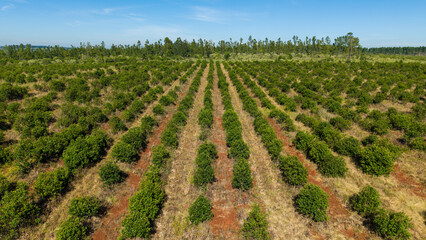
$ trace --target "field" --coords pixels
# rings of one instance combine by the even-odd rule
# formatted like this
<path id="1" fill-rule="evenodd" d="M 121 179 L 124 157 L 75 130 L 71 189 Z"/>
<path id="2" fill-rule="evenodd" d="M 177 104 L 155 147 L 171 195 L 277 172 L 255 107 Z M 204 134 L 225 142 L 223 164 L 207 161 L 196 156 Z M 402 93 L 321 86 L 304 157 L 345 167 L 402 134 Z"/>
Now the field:
<path id="1" fill-rule="evenodd" d="M 141 238 L 164 239 L 423 239 L 426 234 L 426 107 L 425 103 L 426 69 L 424 58 L 394 59 L 377 57 L 365 60 L 345 61 L 338 59 L 305 57 L 262 59 L 247 55 L 225 59 L 208 59 L 173 60 L 160 58 L 148 60 L 131 57 L 88 58 L 77 61 L 71 58 L 18 60 L 0 64 L 0 239 L 124 239 Z"/>

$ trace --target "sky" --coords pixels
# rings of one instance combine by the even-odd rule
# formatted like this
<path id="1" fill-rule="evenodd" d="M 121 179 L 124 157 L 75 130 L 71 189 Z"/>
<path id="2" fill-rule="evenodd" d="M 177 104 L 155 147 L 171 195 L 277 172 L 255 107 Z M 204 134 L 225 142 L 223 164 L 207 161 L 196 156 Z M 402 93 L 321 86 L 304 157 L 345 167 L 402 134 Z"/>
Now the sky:
<path id="1" fill-rule="evenodd" d="M 107 46 L 114 44 L 135 44 L 139 39 L 143 44 L 147 39 L 151 42 L 168 37 L 174 40 L 178 37 L 189 40 L 202 38 L 216 42 L 220 40 L 247 40 L 250 35 L 255 39 L 290 40 L 294 34 L 305 40 L 306 36 L 319 38 L 328 36 L 333 39 L 351 32 L 360 39 L 360 43 L 363 47 L 400 46 L 426 46 L 426 0 L 283 0 L 279 1 L 265 0 L 226 0 L 177 1 L 169 0 L 123 0 L 119 1 L 105 0 L 74 0 L 70 1 L 56 0 L 0 0 L 0 46 L 16 44 L 78 46 L 82 43 L 99 44 L 104 41 Z"/>

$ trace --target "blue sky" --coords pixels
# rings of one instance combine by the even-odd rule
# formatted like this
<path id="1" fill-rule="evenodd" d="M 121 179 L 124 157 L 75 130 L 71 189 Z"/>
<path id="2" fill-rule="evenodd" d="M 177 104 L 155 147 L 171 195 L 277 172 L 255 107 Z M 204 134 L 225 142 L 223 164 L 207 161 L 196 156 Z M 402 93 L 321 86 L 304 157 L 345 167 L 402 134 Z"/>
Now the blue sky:
<path id="1" fill-rule="evenodd" d="M 216 41 L 224 39 L 239 40 L 241 36 L 245 42 L 250 34 L 257 39 L 275 39 L 289 40 L 296 34 L 303 39 L 307 36 L 325 37 L 329 36 L 333 39 L 352 31 L 360 40 L 361 45 L 365 47 L 390 46 L 426 46 L 426 0 L 386 0 L 342 0 L 338 1 L 324 0 L 289 0 L 275 1 L 227 0 L 181 1 L 164 0 L 148 1 L 124 0 L 120 1 L 102 0 L 77 0 L 69 1 L 55 0 L 0 0 L 0 45 L 26 43 L 37 45 L 79 46 L 80 42 L 89 42 L 96 45 L 105 40 L 106 45 L 117 44 L 135 44 L 139 39 L 143 42 L 147 39 L 152 42 L 167 36 L 174 40 L 178 37 L 189 40 L 201 38 Z"/>

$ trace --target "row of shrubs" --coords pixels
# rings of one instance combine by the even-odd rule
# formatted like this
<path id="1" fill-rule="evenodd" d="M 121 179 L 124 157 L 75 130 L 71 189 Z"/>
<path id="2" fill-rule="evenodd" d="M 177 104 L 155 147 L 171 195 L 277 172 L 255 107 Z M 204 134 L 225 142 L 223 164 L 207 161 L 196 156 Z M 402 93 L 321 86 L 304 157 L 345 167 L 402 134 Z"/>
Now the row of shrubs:
<path id="1" fill-rule="evenodd" d="M 81 129 L 76 125 L 72 125 L 67 129 L 55 136 L 56 140 L 70 141 L 69 145 L 65 147 L 62 146 L 61 149 L 65 148 L 61 156 L 64 160 L 65 168 L 59 168 L 53 171 L 42 173 L 38 176 L 34 183 L 34 191 L 30 193 L 28 189 L 28 185 L 20 182 L 16 183 L 11 183 L 4 177 L 0 176 L 0 196 L 1 200 L 0 205 L 0 236 L 5 239 L 13 239 L 17 237 L 21 228 L 36 223 L 41 212 L 41 206 L 44 202 L 64 193 L 67 189 L 72 179 L 74 174 L 78 169 L 92 165 L 98 162 L 105 151 L 109 144 L 109 140 L 107 134 L 100 130 L 96 130 L 90 135 L 84 136 Z M 26 149 L 22 149 L 14 154 L 22 153 Z"/>
<path id="2" fill-rule="evenodd" d="M 233 166 L 233 170 L 232 187 L 245 191 L 253 187 L 253 183 L 250 166 L 247 159 L 250 157 L 250 150 L 248 146 L 242 138 L 242 126 L 236 113 L 233 108 L 229 91 L 229 87 L 224 74 L 223 74 L 219 61 L 216 64 L 217 73 L 219 78 L 218 84 L 222 97 L 222 102 L 224 105 L 225 111 L 223 115 L 223 125 L 226 135 L 226 143 L 229 148 L 228 152 L 228 156 L 233 158 L 235 162 Z"/>
<path id="3" fill-rule="evenodd" d="M 216 146 L 211 143 L 202 143 L 198 149 L 197 156 L 195 160 L 197 167 L 194 173 L 193 182 L 195 186 L 200 187 L 205 187 L 207 184 L 212 183 L 215 179 L 214 170 L 212 165 L 213 161 L 217 158 L 217 153 Z"/>
<path id="4" fill-rule="evenodd" d="M 154 231 L 154 221 L 160 213 L 166 197 L 164 189 L 164 183 L 161 179 L 161 174 L 165 167 L 170 155 L 165 146 L 173 148 L 177 148 L 178 144 L 178 135 L 183 127 L 186 125 L 186 120 L 188 116 L 189 112 L 193 105 L 194 97 L 199 87 L 203 70 L 207 65 L 203 61 L 201 68 L 194 79 L 189 88 L 187 95 L 181 100 L 177 111 L 169 122 L 161 137 L 162 144 L 153 148 L 152 163 L 153 163 L 141 182 L 138 192 L 133 195 L 129 201 L 129 213 L 122 222 L 121 238 L 125 239 L 130 238 L 149 238 Z"/>
<path id="5" fill-rule="evenodd" d="M 328 217 L 326 212 L 329 205 L 328 196 L 322 189 L 315 185 L 311 184 L 307 184 L 308 171 L 299 160 L 296 156 L 283 156 L 278 152 L 275 159 L 278 160 L 279 165 L 278 166 L 282 174 L 284 181 L 291 185 L 298 186 L 304 186 L 294 200 L 297 211 L 304 215 L 308 216 L 315 221 L 326 221 Z M 264 129 L 269 129 L 273 131 L 272 127 L 268 123 L 261 115 L 261 112 L 257 109 L 257 105 L 250 104 L 251 106 L 255 106 L 259 114 L 251 114 L 255 116 L 254 124 L 255 129 L 262 137 L 262 142 L 266 136 L 272 137 L 274 135 L 270 132 L 265 134 Z M 233 81 L 234 84 L 239 92 L 243 92 L 246 91 L 240 81 Z M 247 92 L 239 95 L 244 95 L 246 99 L 251 99 Z M 274 157 L 273 152 L 270 151 L 271 156 Z M 246 82 L 250 82 L 247 79 Z M 274 111 L 272 106 L 272 111 Z"/>
<path id="6" fill-rule="evenodd" d="M 85 239 L 89 232 L 89 225 L 88 221 L 90 217 L 96 216 L 101 214 L 102 207 L 101 203 L 97 198 L 93 197 L 86 196 L 72 199 L 68 209 L 69 217 L 67 220 L 62 223 L 59 229 L 56 233 L 56 240 L 76 240 Z"/>
<path id="7" fill-rule="evenodd" d="M 192 108 L 194 100 L 195 95 L 201 83 L 201 78 L 203 71 L 207 65 L 207 62 L 204 61 L 201 66 L 200 70 L 196 74 L 190 86 L 186 96 L 180 101 L 177 113 L 174 114 L 172 118 L 169 122 L 166 128 L 163 132 L 161 137 L 161 141 L 164 145 L 168 147 L 177 148 L 179 144 L 178 140 L 178 136 L 183 128 L 186 124 L 187 118 L 189 114 L 189 110 Z"/>
<path id="8" fill-rule="evenodd" d="M 148 116 L 141 119 L 141 127 L 136 127 L 129 129 L 115 145 L 112 149 L 112 156 L 119 161 L 124 162 L 130 163 L 134 162 L 138 160 L 139 152 L 145 148 L 147 144 L 147 139 L 148 135 L 152 132 L 153 128 L 157 123 L 155 119 L 150 116 Z"/>
<path id="9" fill-rule="evenodd" d="M 379 194 L 376 189 L 370 186 L 365 186 L 359 193 L 354 195 L 350 198 L 349 203 L 352 209 L 357 212 L 362 216 L 366 218 L 368 225 L 372 230 L 385 239 L 410 239 L 411 234 L 407 230 L 412 227 L 411 219 L 402 212 L 394 212 L 385 209 L 381 207 L 381 202 Z"/>
<path id="10" fill-rule="evenodd" d="M 243 68 L 236 68 L 237 63 L 235 63 L 234 66 L 238 71 L 238 73 L 242 78 L 245 85 L 250 88 L 253 94 L 260 100 L 262 108 L 263 107 L 265 107 L 270 110 L 269 117 L 274 119 L 283 126 L 283 129 L 290 132 L 295 130 L 295 127 L 293 121 L 288 114 L 287 114 L 283 111 L 278 109 L 269 99 L 262 89 L 258 86 L 256 82 L 252 80 L 251 79 L 244 71 Z"/>
<path id="11" fill-rule="evenodd" d="M 346 137 L 338 130 L 332 127 L 330 123 L 326 122 L 322 122 L 304 114 L 299 114 L 296 119 L 312 129 L 314 134 L 331 148 L 338 153 L 352 158 L 359 166 L 364 173 L 375 175 L 388 175 L 392 171 L 394 162 L 400 151 L 399 148 L 390 143 L 386 140 L 379 140 L 376 136 L 372 135 L 365 140 L 367 147 L 362 147 L 361 142 L 352 136 Z"/>
<path id="12" fill-rule="evenodd" d="M 212 127 L 213 121 L 213 105 L 212 96 L 213 80 L 214 66 L 213 61 L 210 61 L 208 74 L 207 79 L 208 82 L 204 92 L 204 98 L 203 100 L 204 106 L 201 110 L 198 115 L 198 123 L 201 127 L 201 132 L 200 139 L 203 140 L 207 139 L 208 136 Z"/>

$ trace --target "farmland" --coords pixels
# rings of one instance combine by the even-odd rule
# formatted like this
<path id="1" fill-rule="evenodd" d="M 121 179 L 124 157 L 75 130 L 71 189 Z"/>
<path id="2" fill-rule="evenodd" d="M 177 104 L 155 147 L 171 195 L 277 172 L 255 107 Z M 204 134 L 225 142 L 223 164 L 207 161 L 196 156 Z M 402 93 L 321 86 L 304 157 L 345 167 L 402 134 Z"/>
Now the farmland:
<path id="1" fill-rule="evenodd" d="M 195 58 L 148 58 L 115 56 L 104 58 L 85 56 L 78 60 L 68 56 L 54 59 L 31 57 L 1 62 L 0 71 L 0 239 L 129 239 L 133 238 L 176 239 L 420 239 L 426 235 L 426 120 L 425 90 L 426 66 L 422 57 L 405 59 L 377 58 L 351 60 L 325 57 L 283 55 L 259 60 L 258 55 L 249 53 L 247 59 L 236 54 L 229 58 L 215 56 Z"/>

